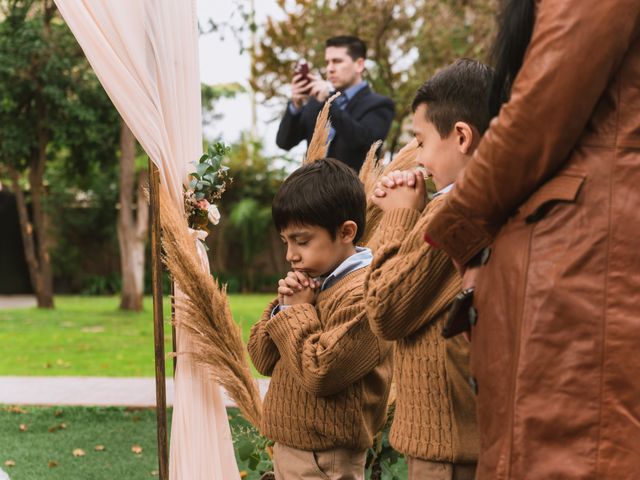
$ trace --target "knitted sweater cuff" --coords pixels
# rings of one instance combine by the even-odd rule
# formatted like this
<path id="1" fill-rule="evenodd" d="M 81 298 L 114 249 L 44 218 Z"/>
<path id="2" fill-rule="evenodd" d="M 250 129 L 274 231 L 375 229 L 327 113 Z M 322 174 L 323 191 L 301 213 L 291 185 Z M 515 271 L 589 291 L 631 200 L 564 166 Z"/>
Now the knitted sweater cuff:
<path id="1" fill-rule="evenodd" d="M 286 344 L 287 340 L 297 336 L 296 333 L 301 330 L 309 331 L 314 329 L 321 330 L 321 325 L 318 319 L 315 307 L 310 303 L 292 305 L 285 309 L 280 311 L 267 322 L 266 329 L 273 340 L 279 346 Z"/>

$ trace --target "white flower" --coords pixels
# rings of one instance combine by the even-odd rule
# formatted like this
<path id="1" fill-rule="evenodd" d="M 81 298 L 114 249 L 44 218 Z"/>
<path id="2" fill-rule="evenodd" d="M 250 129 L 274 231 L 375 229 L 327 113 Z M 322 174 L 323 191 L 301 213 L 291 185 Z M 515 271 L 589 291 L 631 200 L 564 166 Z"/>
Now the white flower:
<path id="1" fill-rule="evenodd" d="M 207 209 L 208 213 L 208 218 L 210 222 L 214 225 L 216 225 L 219 223 L 221 216 L 219 211 L 216 205 L 210 204 Z"/>

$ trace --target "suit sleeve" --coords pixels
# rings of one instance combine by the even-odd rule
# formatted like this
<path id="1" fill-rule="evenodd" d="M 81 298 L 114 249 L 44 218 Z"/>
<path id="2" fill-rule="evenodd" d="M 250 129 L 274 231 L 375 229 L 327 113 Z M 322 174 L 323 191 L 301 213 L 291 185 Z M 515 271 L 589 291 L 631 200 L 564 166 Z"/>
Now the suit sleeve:
<path id="1" fill-rule="evenodd" d="M 352 118 L 347 111 L 342 110 L 334 104 L 330 109 L 330 115 L 331 123 L 336 132 L 336 134 L 349 141 L 354 147 L 367 149 L 376 141 L 385 139 L 389 131 L 395 114 L 394 104 L 389 98 L 381 97 L 382 100 L 377 104 L 373 106 L 357 121 Z"/>
<path id="2" fill-rule="evenodd" d="M 301 111 L 295 114 L 291 113 L 288 104 L 284 115 L 280 123 L 276 138 L 276 143 L 281 149 L 289 150 L 299 144 L 302 140 L 306 139 L 306 131 L 302 119 L 303 116 Z"/>
<path id="3" fill-rule="evenodd" d="M 443 248 L 453 259 L 465 264 L 492 241 L 497 232 L 519 205 L 562 167 L 587 124 L 598 101 L 622 62 L 633 41 L 638 37 L 640 4 L 637 0 L 542 0 L 537 3 L 536 21 L 531 40 L 521 69 L 514 82 L 510 98 L 491 125 L 474 156 L 439 212 L 427 226 L 426 235 L 430 242 Z"/>

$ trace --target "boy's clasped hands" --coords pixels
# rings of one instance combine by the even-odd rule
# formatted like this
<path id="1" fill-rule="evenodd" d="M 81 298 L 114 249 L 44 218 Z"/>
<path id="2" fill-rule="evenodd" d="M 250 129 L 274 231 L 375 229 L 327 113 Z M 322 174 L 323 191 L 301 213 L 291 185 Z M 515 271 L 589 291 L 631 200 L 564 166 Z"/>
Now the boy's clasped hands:
<path id="1" fill-rule="evenodd" d="M 394 170 L 387 175 L 383 176 L 377 184 L 371 199 L 372 202 L 384 211 L 401 208 L 414 209 L 421 211 L 425 208 L 427 200 L 426 190 L 423 171 L 415 170 Z"/>
<path id="2" fill-rule="evenodd" d="M 278 285 L 278 304 L 282 307 L 305 303 L 314 304 L 318 292 L 321 285 L 318 281 L 311 278 L 304 272 L 294 270 L 289 272 L 285 278 L 279 280 Z"/>

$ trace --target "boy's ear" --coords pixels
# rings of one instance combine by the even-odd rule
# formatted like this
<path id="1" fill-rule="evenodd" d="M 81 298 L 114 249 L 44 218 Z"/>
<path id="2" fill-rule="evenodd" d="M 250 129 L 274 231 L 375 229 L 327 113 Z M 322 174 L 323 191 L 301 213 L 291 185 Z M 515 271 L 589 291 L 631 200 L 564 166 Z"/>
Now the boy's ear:
<path id="1" fill-rule="evenodd" d="M 357 233 L 358 229 L 357 223 L 351 220 L 347 220 L 339 228 L 338 235 L 338 239 L 343 243 L 353 243 Z"/>
<path id="2" fill-rule="evenodd" d="M 480 136 L 477 130 L 472 126 L 465 122 L 460 121 L 455 123 L 454 128 L 454 132 L 459 150 L 464 155 L 470 155 L 474 151 Z"/>

